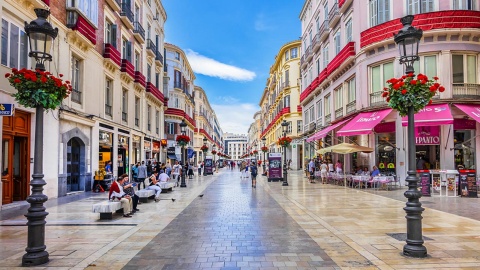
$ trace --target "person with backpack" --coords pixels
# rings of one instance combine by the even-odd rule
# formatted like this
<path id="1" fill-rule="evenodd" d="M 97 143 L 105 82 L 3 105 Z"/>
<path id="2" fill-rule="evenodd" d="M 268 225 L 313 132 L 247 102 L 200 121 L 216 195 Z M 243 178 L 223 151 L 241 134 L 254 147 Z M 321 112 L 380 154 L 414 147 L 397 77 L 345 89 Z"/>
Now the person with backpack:
<path id="1" fill-rule="evenodd" d="M 258 169 L 256 164 L 253 162 L 252 161 L 250 168 L 251 175 L 252 181 L 252 187 L 255 188 L 256 188 L 256 177 L 258 173 Z"/>

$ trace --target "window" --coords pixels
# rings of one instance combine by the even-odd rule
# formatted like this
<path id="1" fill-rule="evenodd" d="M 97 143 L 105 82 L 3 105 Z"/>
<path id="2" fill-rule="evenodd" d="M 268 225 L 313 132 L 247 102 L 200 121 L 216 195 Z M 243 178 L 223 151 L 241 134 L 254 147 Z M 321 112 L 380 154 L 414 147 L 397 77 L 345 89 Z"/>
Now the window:
<path id="1" fill-rule="evenodd" d="M 156 129 L 156 134 L 160 134 L 159 133 L 160 119 L 159 112 L 157 109 L 155 113 Z"/>
<path id="2" fill-rule="evenodd" d="M 135 60 L 134 58 L 135 71 L 139 71 L 141 70 L 140 61 L 140 55 L 138 51 L 135 51 Z"/>
<path id="3" fill-rule="evenodd" d="M 112 103 L 113 103 L 112 99 L 113 95 L 112 96 L 113 87 L 112 89 L 113 83 L 113 81 L 107 78 L 105 84 L 105 114 L 109 116 L 112 116 Z"/>
<path id="4" fill-rule="evenodd" d="M 123 89 L 122 94 L 122 121 L 127 122 L 128 122 L 128 91 L 125 89 Z"/>
<path id="5" fill-rule="evenodd" d="M 302 120 L 298 120 L 297 123 L 297 133 L 299 133 L 303 132 L 303 122 Z"/>
<path id="6" fill-rule="evenodd" d="M 147 105 L 147 130 L 150 131 L 151 131 L 151 105 Z"/>
<path id="7" fill-rule="evenodd" d="M 175 134 L 175 123 L 169 122 L 167 124 L 167 133 L 170 134 Z"/>
<path id="8" fill-rule="evenodd" d="M 132 49 L 131 44 L 132 46 L 131 42 L 125 39 L 122 39 L 122 59 L 126 59 L 127 61 L 132 62 L 131 55 Z"/>
<path id="9" fill-rule="evenodd" d="M 18 26 L 3 19 L 2 20 L 2 43 L 1 64 L 7 66 L 11 68 L 28 68 L 28 38 L 25 32 L 22 29 L 24 28 Z"/>
<path id="10" fill-rule="evenodd" d="M 369 4 L 370 26 L 372 27 L 390 20 L 390 0 L 369 0 Z"/>
<path id="11" fill-rule="evenodd" d="M 388 80 L 393 77 L 394 77 L 393 62 L 391 62 L 376 66 L 371 68 L 371 73 L 370 82 L 371 88 L 369 92 L 374 93 L 382 91 L 386 84 L 386 80 Z"/>
<path id="12" fill-rule="evenodd" d="M 175 97 L 175 108 L 179 108 L 179 101 L 177 97 Z"/>
<path id="13" fill-rule="evenodd" d="M 330 105 L 330 95 L 326 95 L 324 99 L 324 103 L 325 115 L 329 115 L 331 114 Z"/>
<path id="14" fill-rule="evenodd" d="M 325 1 L 324 6 L 324 20 L 327 21 L 329 17 L 328 2 L 329 1 Z"/>
<path id="15" fill-rule="evenodd" d="M 136 22 L 140 22 L 140 10 L 139 6 L 135 4 L 134 13 L 134 21 Z"/>
<path id="16" fill-rule="evenodd" d="M 338 87 L 340 88 L 335 89 L 334 94 L 335 92 L 335 110 L 339 109 L 343 107 L 343 92 L 342 87 Z"/>
<path id="17" fill-rule="evenodd" d="M 111 44 L 113 47 L 117 48 L 117 39 L 116 41 L 117 33 L 117 25 L 114 24 L 107 20 L 106 22 L 105 29 L 105 43 Z"/>
<path id="18" fill-rule="evenodd" d="M 461 83 L 461 84 L 465 83 L 476 84 L 477 82 L 477 69 L 478 71 L 477 62 L 477 55 L 452 55 L 453 82 L 454 83 Z"/>
<path id="19" fill-rule="evenodd" d="M 426 75 L 430 78 L 431 78 L 438 75 L 437 70 L 436 59 L 436 55 L 431 55 L 429 56 L 420 56 L 420 57 L 419 61 L 415 61 L 413 66 L 416 74 L 422 73 Z"/>
<path id="20" fill-rule="evenodd" d="M 139 97 L 135 97 L 135 126 L 138 127 L 139 127 L 140 110 L 140 99 Z"/>
<path id="21" fill-rule="evenodd" d="M 289 60 L 289 56 L 290 52 L 288 51 L 286 51 L 285 54 L 285 61 L 288 61 Z"/>
<path id="22" fill-rule="evenodd" d="M 413 15 L 421 13 L 431 12 L 434 11 L 434 1 L 432 0 L 407 0 L 407 11 L 408 15 Z"/>
<path id="23" fill-rule="evenodd" d="M 336 55 L 338 55 L 341 49 L 340 36 L 340 30 L 339 30 L 335 33 L 334 38 L 335 54 Z"/>
<path id="24" fill-rule="evenodd" d="M 147 24 L 147 26 L 146 39 L 150 39 L 151 33 L 151 25 L 149 24 Z"/>
<path id="25" fill-rule="evenodd" d="M 346 34 L 345 38 L 346 42 L 347 43 L 352 41 L 352 20 L 351 18 L 346 22 L 345 27 L 346 33 L 344 34 Z"/>
<path id="26" fill-rule="evenodd" d="M 355 81 L 355 77 L 347 81 L 348 99 L 347 98 L 348 103 L 354 102 L 356 99 L 356 90 Z"/>
<path id="27" fill-rule="evenodd" d="M 316 19 L 316 33 L 318 33 L 320 28 L 320 19 L 318 16 Z"/>
<path id="28" fill-rule="evenodd" d="M 290 95 L 288 95 L 284 97 L 284 101 L 283 104 L 284 102 L 284 107 L 290 107 Z"/>
<path id="29" fill-rule="evenodd" d="M 321 119 L 322 115 L 322 104 L 321 100 L 320 100 L 316 102 L 317 118 L 317 119 Z"/>
<path id="30" fill-rule="evenodd" d="M 180 60 L 180 56 L 179 52 L 176 52 L 175 50 L 174 55 L 174 56 L 176 60 Z"/>
<path id="31" fill-rule="evenodd" d="M 291 58 L 294 59 L 292 58 L 297 58 L 298 56 L 298 48 L 296 47 L 294 48 L 293 48 L 290 50 L 291 54 Z"/>
<path id="32" fill-rule="evenodd" d="M 315 107 L 313 106 L 312 105 L 309 109 L 309 116 L 310 122 L 314 122 L 315 120 Z"/>
<path id="33" fill-rule="evenodd" d="M 473 0 L 453 0 L 453 9 L 456 10 L 474 10 L 475 8 L 475 1 Z"/>
<path id="34" fill-rule="evenodd" d="M 98 16 L 99 12 L 98 7 L 99 7 L 98 0 L 67 0 L 67 8 L 75 8 L 88 18 L 95 26 L 98 26 Z"/>
<path id="35" fill-rule="evenodd" d="M 147 77 L 146 75 L 147 82 L 151 82 L 151 65 L 149 64 L 147 64 L 147 75 L 146 73 Z"/>
<path id="36" fill-rule="evenodd" d="M 323 57 L 323 68 L 327 68 L 328 62 L 329 64 L 328 52 L 328 48 L 329 44 L 328 43 L 323 47 L 322 51 Z"/>
<path id="37" fill-rule="evenodd" d="M 81 64 L 81 60 L 75 57 L 72 57 L 71 68 L 71 82 L 72 88 L 71 97 L 71 101 L 80 104 L 82 104 L 82 92 L 80 82 L 81 75 L 80 77 L 81 68 L 80 70 Z"/>
<path id="38" fill-rule="evenodd" d="M 286 88 L 288 85 L 289 87 L 289 70 L 286 70 L 285 73 L 284 80 Z"/>

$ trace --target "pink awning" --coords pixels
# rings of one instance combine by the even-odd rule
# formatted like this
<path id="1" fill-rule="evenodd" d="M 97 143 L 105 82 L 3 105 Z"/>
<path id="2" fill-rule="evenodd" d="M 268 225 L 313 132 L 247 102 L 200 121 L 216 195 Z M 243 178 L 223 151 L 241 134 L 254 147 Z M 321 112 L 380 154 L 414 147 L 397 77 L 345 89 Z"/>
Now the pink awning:
<path id="1" fill-rule="evenodd" d="M 436 104 L 432 105 L 429 105 L 424 108 L 414 115 L 415 125 L 416 127 L 421 126 L 433 126 L 453 124 L 453 117 L 450 108 L 448 104 Z M 406 117 L 402 117 L 402 125 L 407 127 L 408 123 L 407 115 Z"/>
<path id="2" fill-rule="evenodd" d="M 469 105 L 463 104 L 455 104 L 455 106 L 461 110 L 469 116 L 478 122 L 480 122 L 480 104 L 467 104 Z"/>
<path id="3" fill-rule="evenodd" d="M 392 110 L 392 109 L 379 110 L 381 111 L 360 113 L 346 125 L 340 130 L 337 133 L 338 136 L 350 136 L 357 135 L 370 134 L 375 126 L 381 122 Z"/>
<path id="4" fill-rule="evenodd" d="M 322 139 L 323 138 L 331 131 L 350 120 L 351 119 L 347 119 L 342 121 L 325 128 L 324 129 L 319 131 L 307 139 L 306 141 L 309 142 L 316 140 Z"/>

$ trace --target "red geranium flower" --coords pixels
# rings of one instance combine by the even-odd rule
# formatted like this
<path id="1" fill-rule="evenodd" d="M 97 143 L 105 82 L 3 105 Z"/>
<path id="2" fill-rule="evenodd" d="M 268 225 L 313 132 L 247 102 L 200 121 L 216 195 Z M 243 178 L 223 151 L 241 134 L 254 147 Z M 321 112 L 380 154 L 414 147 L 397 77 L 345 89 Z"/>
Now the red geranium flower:
<path id="1" fill-rule="evenodd" d="M 444 92 L 445 91 L 445 87 L 441 86 L 438 88 L 439 92 Z"/>
<path id="2" fill-rule="evenodd" d="M 401 91 L 402 95 L 404 95 L 408 92 L 406 91 L 408 90 L 404 89 Z"/>

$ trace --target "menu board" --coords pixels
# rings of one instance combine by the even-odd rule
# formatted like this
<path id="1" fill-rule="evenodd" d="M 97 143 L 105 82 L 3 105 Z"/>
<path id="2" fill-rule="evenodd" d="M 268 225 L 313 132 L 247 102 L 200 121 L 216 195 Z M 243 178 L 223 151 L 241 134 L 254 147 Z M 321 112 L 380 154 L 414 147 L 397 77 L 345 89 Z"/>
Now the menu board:
<path id="1" fill-rule="evenodd" d="M 469 173 L 460 171 L 460 182 L 461 196 L 464 197 L 472 197 L 477 198 L 477 191 L 476 178 L 476 174 L 474 173 Z"/>
<path id="2" fill-rule="evenodd" d="M 431 195 L 431 174 L 429 173 L 422 173 L 420 176 L 421 190 L 422 196 L 430 197 Z"/>

